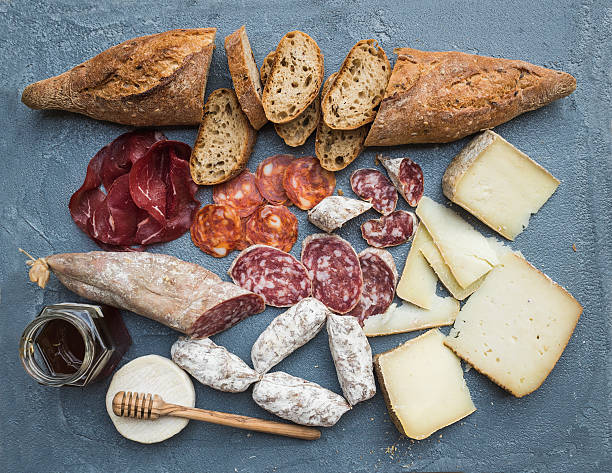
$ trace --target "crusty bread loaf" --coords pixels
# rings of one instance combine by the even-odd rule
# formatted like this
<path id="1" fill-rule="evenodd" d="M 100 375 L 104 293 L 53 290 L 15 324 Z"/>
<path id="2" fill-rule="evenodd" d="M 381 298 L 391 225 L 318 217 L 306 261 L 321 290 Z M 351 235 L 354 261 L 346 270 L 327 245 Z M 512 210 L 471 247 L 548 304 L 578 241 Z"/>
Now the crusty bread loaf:
<path id="1" fill-rule="evenodd" d="M 295 147 L 303 145 L 311 134 L 316 130 L 320 119 L 320 101 L 318 95 L 313 102 L 297 117 L 289 122 L 285 123 L 275 123 L 274 126 L 277 133 L 284 141 L 288 146 Z"/>
<path id="2" fill-rule="evenodd" d="M 116 45 L 68 71 L 54 77 L 31 84 L 23 91 L 22 100 L 27 106 L 37 109 L 56 109 L 80 113 L 96 119 L 109 121 L 127 125 L 139 126 L 194 125 L 201 122 L 208 71 L 214 47 L 216 28 L 174 30 L 149 36 L 138 37 Z"/>
<path id="3" fill-rule="evenodd" d="M 261 101 L 261 96 L 263 89 L 258 70 L 244 25 L 233 33 L 225 38 L 225 47 L 228 64 L 235 91 L 242 108 L 253 127 L 258 130 L 268 122 Z"/>
<path id="4" fill-rule="evenodd" d="M 384 51 L 380 48 L 374 39 L 359 41 L 350 51 L 345 59 L 328 92 L 322 99 L 322 115 L 325 122 L 330 128 L 348 130 L 355 129 L 373 121 L 376 113 L 376 108 L 383 98 L 391 72 L 391 67 Z"/>
<path id="5" fill-rule="evenodd" d="M 244 168 L 251 154 L 256 138 L 256 134 L 243 111 L 233 90 L 221 88 L 211 93 L 204 108 L 204 115 L 192 153 L 190 161 L 190 170 L 194 182 L 201 185 L 211 185 L 225 182 L 240 173 Z"/>
<path id="6" fill-rule="evenodd" d="M 428 52 L 407 48 L 395 49 L 398 57 L 383 100 L 366 141 L 365 146 L 388 146 L 413 143 L 441 143 L 453 141 L 482 130 L 494 127 L 528 111 L 536 109 L 572 93 L 576 86 L 576 79 L 569 74 L 533 65 L 523 61 L 472 55 L 459 52 Z"/>
<path id="7" fill-rule="evenodd" d="M 268 119 L 275 123 L 285 123 L 291 121 L 304 111 L 317 96 L 323 80 L 324 71 L 323 56 L 317 44 L 311 37 L 300 31 L 292 31 L 283 37 L 276 48 L 274 62 L 264 88 L 262 100 L 265 113 Z"/>
<path id="8" fill-rule="evenodd" d="M 368 125 L 363 126 L 353 130 L 335 130 L 328 127 L 322 119 L 318 122 L 315 144 L 315 153 L 322 167 L 327 170 L 332 171 L 337 171 L 343 169 L 356 159 L 363 149 L 363 145 L 368 131 Z M 323 87 L 322 95 L 324 98 L 329 89 L 337 73 L 334 73 L 328 78 Z"/>
<path id="9" fill-rule="evenodd" d="M 260 69 L 260 73 L 261 83 L 265 86 L 268 77 L 274 62 L 275 55 L 275 51 L 271 51 L 265 58 Z"/>

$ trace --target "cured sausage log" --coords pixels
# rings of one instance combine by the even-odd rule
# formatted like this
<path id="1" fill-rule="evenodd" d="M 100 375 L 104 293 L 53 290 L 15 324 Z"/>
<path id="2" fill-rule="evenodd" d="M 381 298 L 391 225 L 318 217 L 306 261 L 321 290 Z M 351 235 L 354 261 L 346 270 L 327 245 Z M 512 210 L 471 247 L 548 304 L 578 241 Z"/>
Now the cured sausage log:
<path id="1" fill-rule="evenodd" d="M 294 155 L 280 154 L 265 158 L 259 165 L 256 172 L 256 184 L 261 194 L 266 200 L 272 204 L 279 205 L 287 203 L 288 198 L 283 186 L 283 179 L 285 171 L 288 166 L 295 159 Z"/>
<path id="2" fill-rule="evenodd" d="M 104 252 L 97 251 L 86 253 L 57 254 L 31 262 L 30 279 L 34 282 L 41 281 L 40 286 L 44 288 L 44 276 L 51 270 L 65 287 L 80 296 L 96 302 L 127 310 L 154 320 L 195 338 L 203 338 L 230 328 L 246 317 L 263 311 L 265 307 L 263 298 L 234 284 L 222 281 L 217 275 L 200 266 L 168 255 L 144 253 Z"/>
<path id="3" fill-rule="evenodd" d="M 384 248 L 399 245 L 408 241 L 413 237 L 417 227 L 418 220 L 414 213 L 402 210 L 397 210 L 390 214 L 377 219 L 368 220 L 362 224 L 361 229 L 362 235 L 369 245 L 378 248 Z"/>
<path id="4" fill-rule="evenodd" d="M 214 203 L 228 205 L 234 208 L 240 217 L 246 217 L 252 214 L 258 207 L 264 203 L 263 198 L 258 189 L 255 176 L 249 170 L 244 170 L 241 174 L 227 182 L 214 186 L 213 191 L 213 199 Z"/>
<path id="5" fill-rule="evenodd" d="M 252 244 L 262 244 L 275 247 L 287 252 L 290 251 L 297 240 L 298 234 L 298 222 L 297 218 L 286 206 L 280 205 L 265 205 L 256 210 L 248 219 L 245 230 L 246 240 Z"/>
<path id="6" fill-rule="evenodd" d="M 315 157 L 309 156 L 296 159 L 289 165 L 285 171 L 283 182 L 283 186 L 289 199 L 299 208 L 303 210 L 308 210 L 312 208 L 326 197 L 332 195 L 336 183 L 335 174 L 322 168 L 318 160 Z"/>
<path id="7" fill-rule="evenodd" d="M 308 218 L 311 223 L 321 229 L 329 233 L 337 229 L 341 228 L 343 224 L 370 209 L 372 204 L 355 199 L 351 199 L 343 196 L 329 196 L 324 199 L 312 209 L 308 213 Z"/>
<path id="8" fill-rule="evenodd" d="M 384 215 L 388 215 L 395 210 L 398 199 L 398 194 L 395 187 L 384 174 L 376 169 L 359 169 L 351 174 L 350 181 L 351 187 L 354 193 L 364 200 L 370 202 L 375 210 Z"/>
<path id="9" fill-rule="evenodd" d="M 379 155 L 377 158 L 387 171 L 391 180 L 409 205 L 412 207 L 416 207 L 422 196 L 424 191 L 424 183 L 423 172 L 419 165 L 408 158 L 388 158 Z"/>

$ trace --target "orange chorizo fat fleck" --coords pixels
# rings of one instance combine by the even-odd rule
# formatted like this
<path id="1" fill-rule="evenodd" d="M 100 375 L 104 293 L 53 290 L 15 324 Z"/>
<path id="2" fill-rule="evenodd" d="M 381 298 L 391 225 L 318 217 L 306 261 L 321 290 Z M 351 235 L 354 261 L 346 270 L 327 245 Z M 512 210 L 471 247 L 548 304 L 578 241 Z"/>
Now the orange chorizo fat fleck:
<path id="1" fill-rule="evenodd" d="M 196 215 L 191 228 L 191 234 L 192 240 L 202 251 L 215 257 L 224 257 L 231 251 L 241 247 L 241 243 L 244 239 L 244 233 L 240 217 L 234 208 L 228 205 L 216 204 L 210 204 L 201 208 Z"/>
<path id="2" fill-rule="evenodd" d="M 287 252 L 289 252 L 297 240 L 298 234 L 298 222 L 296 216 L 286 207 L 282 205 L 265 205 L 257 210 L 249 219 L 246 226 L 246 239 L 252 244 L 262 244 L 272 246 Z"/>

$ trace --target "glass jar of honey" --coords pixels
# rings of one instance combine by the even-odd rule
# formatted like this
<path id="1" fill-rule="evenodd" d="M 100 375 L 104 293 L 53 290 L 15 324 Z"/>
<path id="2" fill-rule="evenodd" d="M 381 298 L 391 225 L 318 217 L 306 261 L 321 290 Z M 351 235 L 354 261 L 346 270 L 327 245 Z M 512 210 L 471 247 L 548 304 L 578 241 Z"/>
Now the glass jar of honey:
<path id="1" fill-rule="evenodd" d="M 27 373 L 41 384 L 52 386 L 84 386 L 111 374 L 131 344 L 131 338 L 118 310 L 111 307 L 77 303 L 64 303 L 45 306 L 35 319 L 26 327 L 20 340 L 19 352 L 22 363 Z"/>

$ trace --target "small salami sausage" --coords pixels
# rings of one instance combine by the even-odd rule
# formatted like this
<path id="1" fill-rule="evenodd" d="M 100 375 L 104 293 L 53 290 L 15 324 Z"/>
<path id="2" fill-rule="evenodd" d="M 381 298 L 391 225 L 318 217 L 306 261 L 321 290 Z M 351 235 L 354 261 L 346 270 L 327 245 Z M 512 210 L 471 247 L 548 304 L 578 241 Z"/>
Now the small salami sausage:
<path id="1" fill-rule="evenodd" d="M 388 251 L 374 248 L 367 248 L 358 255 L 364 281 L 363 286 L 362 294 L 359 302 L 353 310 L 347 314 L 356 317 L 362 327 L 365 319 L 373 315 L 384 313 L 391 304 L 395 295 L 395 289 L 398 277 L 397 269 L 392 256 Z"/>
<path id="2" fill-rule="evenodd" d="M 245 250 L 237 256 L 227 272 L 234 282 L 241 287 L 262 296 L 268 305 L 279 307 L 290 307 L 311 294 L 311 283 L 305 267 L 293 256 L 272 246 L 256 245 Z"/>
<path id="3" fill-rule="evenodd" d="M 395 210 L 398 199 L 398 194 L 396 188 L 383 173 L 375 169 L 359 169 L 351 174 L 350 181 L 351 187 L 354 193 L 364 200 L 372 203 L 373 208 L 380 213 L 384 215 L 388 215 Z"/>
<path id="4" fill-rule="evenodd" d="M 288 310 L 276 317 L 260 335 L 254 344 L 251 351 L 251 357 L 254 369 L 259 373 L 265 373 L 294 351 L 305 344 L 317 335 L 325 323 L 328 312 L 327 308 L 317 299 L 310 297 L 300 301 Z"/>
<path id="5" fill-rule="evenodd" d="M 410 206 L 416 207 L 423 194 L 424 188 L 424 180 L 422 170 L 418 164 L 414 162 L 409 158 L 388 158 L 378 155 L 378 159 L 387 171 L 391 180 Z"/>
<path id="6" fill-rule="evenodd" d="M 345 223 L 370 209 L 372 204 L 355 199 L 339 196 L 329 196 L 324 199 L 312 209 L 308 213 L 308 218 L 311 223 L 321 229 L 329 233 L 341 227 Z"/>
<path id="7" fill-rule="evenodd" d="M 191 227 L 191 238 L 195 245 L 199 247 L 202 251 L 215 257 L 223 257 L 233 250 L 239 248 L 244 238 L 243 230 L 241 221 L 234 208 L 227 205 L 215 204 L 210 204 L 201 208 L 196 215 Z"/>
<path id="8" fill-rule="evenodd" d="M 221 391 L 230 392 L 243 392 L 252 384 L 260 380 L 260 376 L 241 359 L 223 347 L 217 345 L 208 338 L 195 340 L 181 337 L 171 346 L 171 358 L 177 365 L 190 374 L 201 383 Z"/>
<path id="9" fill-rule="evenodd" d="M 246 240 L 252 244 L 262 244 L 272 246 L 288 252 L 293 246 L 297 240 L 298 234 L 298 222 L 296 216 L 285 206 L 280 205 L 276 206 L 270 205 L 265 205 L 256 210 L 247 221 L 246 226 Z"/>
<path id="10" fill-rule="evenodd" d="M 351 406 L 375 396 L 376 390 L 373 369 L 371 348 L 366 336 L 358 322 L 355 318 L 334 314 L 330 314 L 327 319 L 327 327 L 330 349 L 338 377 L 344 396 Z"/>
<path id="11" fill-rule="evenodd" d="M 259 165 L 256 172 L 256 184 L 262 196 L 271 204 L 280 205 L 287 203 L 288 198 L 283 186 L 283 177 L 286 169 L 289 164 L 294 161 L 295 156 L 286 154 L 279 154 L 264 159 Z"/>
<path id="12" fill-rule="evenodd" d="M 402 210 L 397 210 L 386 216 L 376 219 L 369 220 L 363 223 L 361 227 L 361 232 L 363 237 L 369 245 L 378 248 L 384 248 L 399 245 L 412 239 L 416 230 L 417 224 L 417 218 L 414 213 Z"/>
<path id="13" fill-rule="evenodd" d="M 309 210 L 315 206 L 326 197 L 332 195 L 336 184 L 335 174 L 322 168 L 318 160 L 314 157 L 310 156 L 296 159 L 288 166 L 285 172 L 283 180 L 283 186 L 289 199 L 299 208 L 303 210 Z"/>
<path id="14" fill-rule="evenodd" d="M 301 258 L 304 265 L 312 282 L 313 296 L 322 302 L 332 311 L 343 314 L 347 313 L 357 305 L 361 296 L 363 279 L 357 255 L 349 243 L 336 235 L 322 234 L 315 234 L 307 237 L 303 242 Z"/>
<path id="15" fill-rule="evenodd" d="M 245 170 L 236 177 L 224 183 L 214 186 L 213 191 L 213 199 L 214 203 L 228 205 L 234 208 L 240 217 L 246 217 L 252 214 L 258 207 L 264 203 L 263 198 L 258 189 L 255 176 L 249 170 Z"/>
<path id="16" fill-rule="evenodd" d="M 252 396 L 255 402 L 264 409 L 284 419 L 292 421 L 298 424 L 313 426 L 330 427 L 337 423 L 341 416 L 352 408 L 344 398 L 317 384 L 282 372 L 266 373 L 260 382 L 254 385 Z"/>

